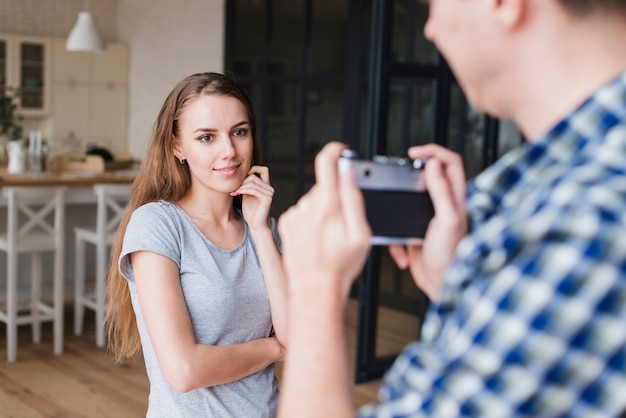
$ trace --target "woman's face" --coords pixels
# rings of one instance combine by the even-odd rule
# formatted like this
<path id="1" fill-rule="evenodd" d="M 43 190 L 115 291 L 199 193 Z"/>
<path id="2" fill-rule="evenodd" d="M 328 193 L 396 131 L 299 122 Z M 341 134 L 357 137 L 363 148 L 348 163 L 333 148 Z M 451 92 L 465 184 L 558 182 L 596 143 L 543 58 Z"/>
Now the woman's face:
<path id="1" fill-rule="evenodd" d="M 201 186 L 214 191 L 225 193 L 229 193 L 237 189 L 246 177 L 252 164 L 253 146 L 253 140 L 246 110 L 243 104 L 238 100 L 230 96 L 202 95 L 192 101 L 183 109 L 178 125 L 179 130 L 178 134 L 174 139 L 174 153 L 177 158 L 186 160 L 190 170 L 192 188 Z"/>

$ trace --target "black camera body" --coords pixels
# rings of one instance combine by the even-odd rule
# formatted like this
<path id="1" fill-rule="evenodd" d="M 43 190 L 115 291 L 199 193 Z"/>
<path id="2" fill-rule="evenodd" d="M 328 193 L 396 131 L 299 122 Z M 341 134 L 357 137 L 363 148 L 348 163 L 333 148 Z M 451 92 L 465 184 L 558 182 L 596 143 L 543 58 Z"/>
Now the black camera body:
<path id="1" fill-rule="evenodd" d="M 339 174 L 353 170 L 358 185 L 364 196 L 367 218 L 373 234 L 372 245 L 386 245 L 396 243 L 419 243 L 423 238 L 429 222 L 434 215 L 434 209 L 423 179 L 423 169 L 427 160 L 411 160 L 407 158 L 384 156 L 376 156 L 371 160 L 361 160 L 353 150 L 344 150 L 339 160 Z"/>

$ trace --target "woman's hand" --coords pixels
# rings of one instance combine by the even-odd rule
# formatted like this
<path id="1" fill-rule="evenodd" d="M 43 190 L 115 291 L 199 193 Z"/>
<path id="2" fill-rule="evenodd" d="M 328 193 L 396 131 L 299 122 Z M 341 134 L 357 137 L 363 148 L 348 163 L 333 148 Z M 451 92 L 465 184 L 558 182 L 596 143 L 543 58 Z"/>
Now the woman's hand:
<path id="1" fill-rule="evenodd" d="M 270 185 L 269 178 L 269 169 L 265 166 L 252 166 L 249 171 L 247 176 L 239 188 L 231 193 L 232 196 L 242 195 L 242 209 L 243 215 L 250 228 L 254 229 L 268 227 L 268 217 L 274 193 L 274 188 Z"/>
<path id="2" fill-rule="evenodd" d="M 411 147 L 408 152 L 410 158 L 414 159 L 423 158 L 428 158 L 424 173 L 424 179 L 435 209 L 435 214 L 429 224 L 423 243 L 409 246 L 397 245 L 389 245 L 389 251 L 399 268 L 403 269 L 408 267 L 417 286 L 432 300 L 437 300 L 444 283 L 444 275 L 453 258 L 458 243 L 467 233 L 468 227 L 465 203 L 466 182 L 462 160 L 459 155 L 441 146 L 433 144 Z"/>

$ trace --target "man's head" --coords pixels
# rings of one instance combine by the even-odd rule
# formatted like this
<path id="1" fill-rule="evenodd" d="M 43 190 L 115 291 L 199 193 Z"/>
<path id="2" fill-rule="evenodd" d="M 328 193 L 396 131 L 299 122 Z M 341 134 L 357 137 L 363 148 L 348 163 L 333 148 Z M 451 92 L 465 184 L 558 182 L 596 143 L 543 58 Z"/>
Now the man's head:
<path id="1" fill-rule="evenodd" d="M 424 28 L 425 37 L 433 42 L 446 59 L 470 102 L 476 107 L 498 118 L 513 119 L 527 136 L 534 137 L 542 133 L 595 89 L 619 71 L 626 69 L 626 56 L 616 50 L 615 41 L 624 39 L 626 28 L 626 0 L 430 0 L 429 17 Z M 594 68 L 594 61 L 607 64 L 602 68 Z"/>

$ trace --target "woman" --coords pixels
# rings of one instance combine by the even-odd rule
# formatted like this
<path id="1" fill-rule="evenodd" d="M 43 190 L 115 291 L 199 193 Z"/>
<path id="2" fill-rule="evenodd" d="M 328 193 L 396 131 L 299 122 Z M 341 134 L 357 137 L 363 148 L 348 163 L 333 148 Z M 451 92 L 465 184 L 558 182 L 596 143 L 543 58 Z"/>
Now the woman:
<path id="1" fill-rule="evenodd" d="M 273 364 L 283 358 L 284 351 L 286 286 L 280 258 L 276 221 L 268 215 L 274 191 L 270 185 L 268 168 L 256 165 L 259 159 L 255 114 L 249 98 L 232 79 L 215 72 L 188 76 L 174 88 L 162 105 L 144 164 L 133 185 L 133 194 L 128 211 L 120 226 L 112 252 L 112 265 L 108 280 L 108 309 L 106 317 L 109 345 L 118 361 L 143 352 L 150 385 L 148 416 L 178 417 L 194 416 L 270 417 L 275 415 L 278 393 Z"/>

